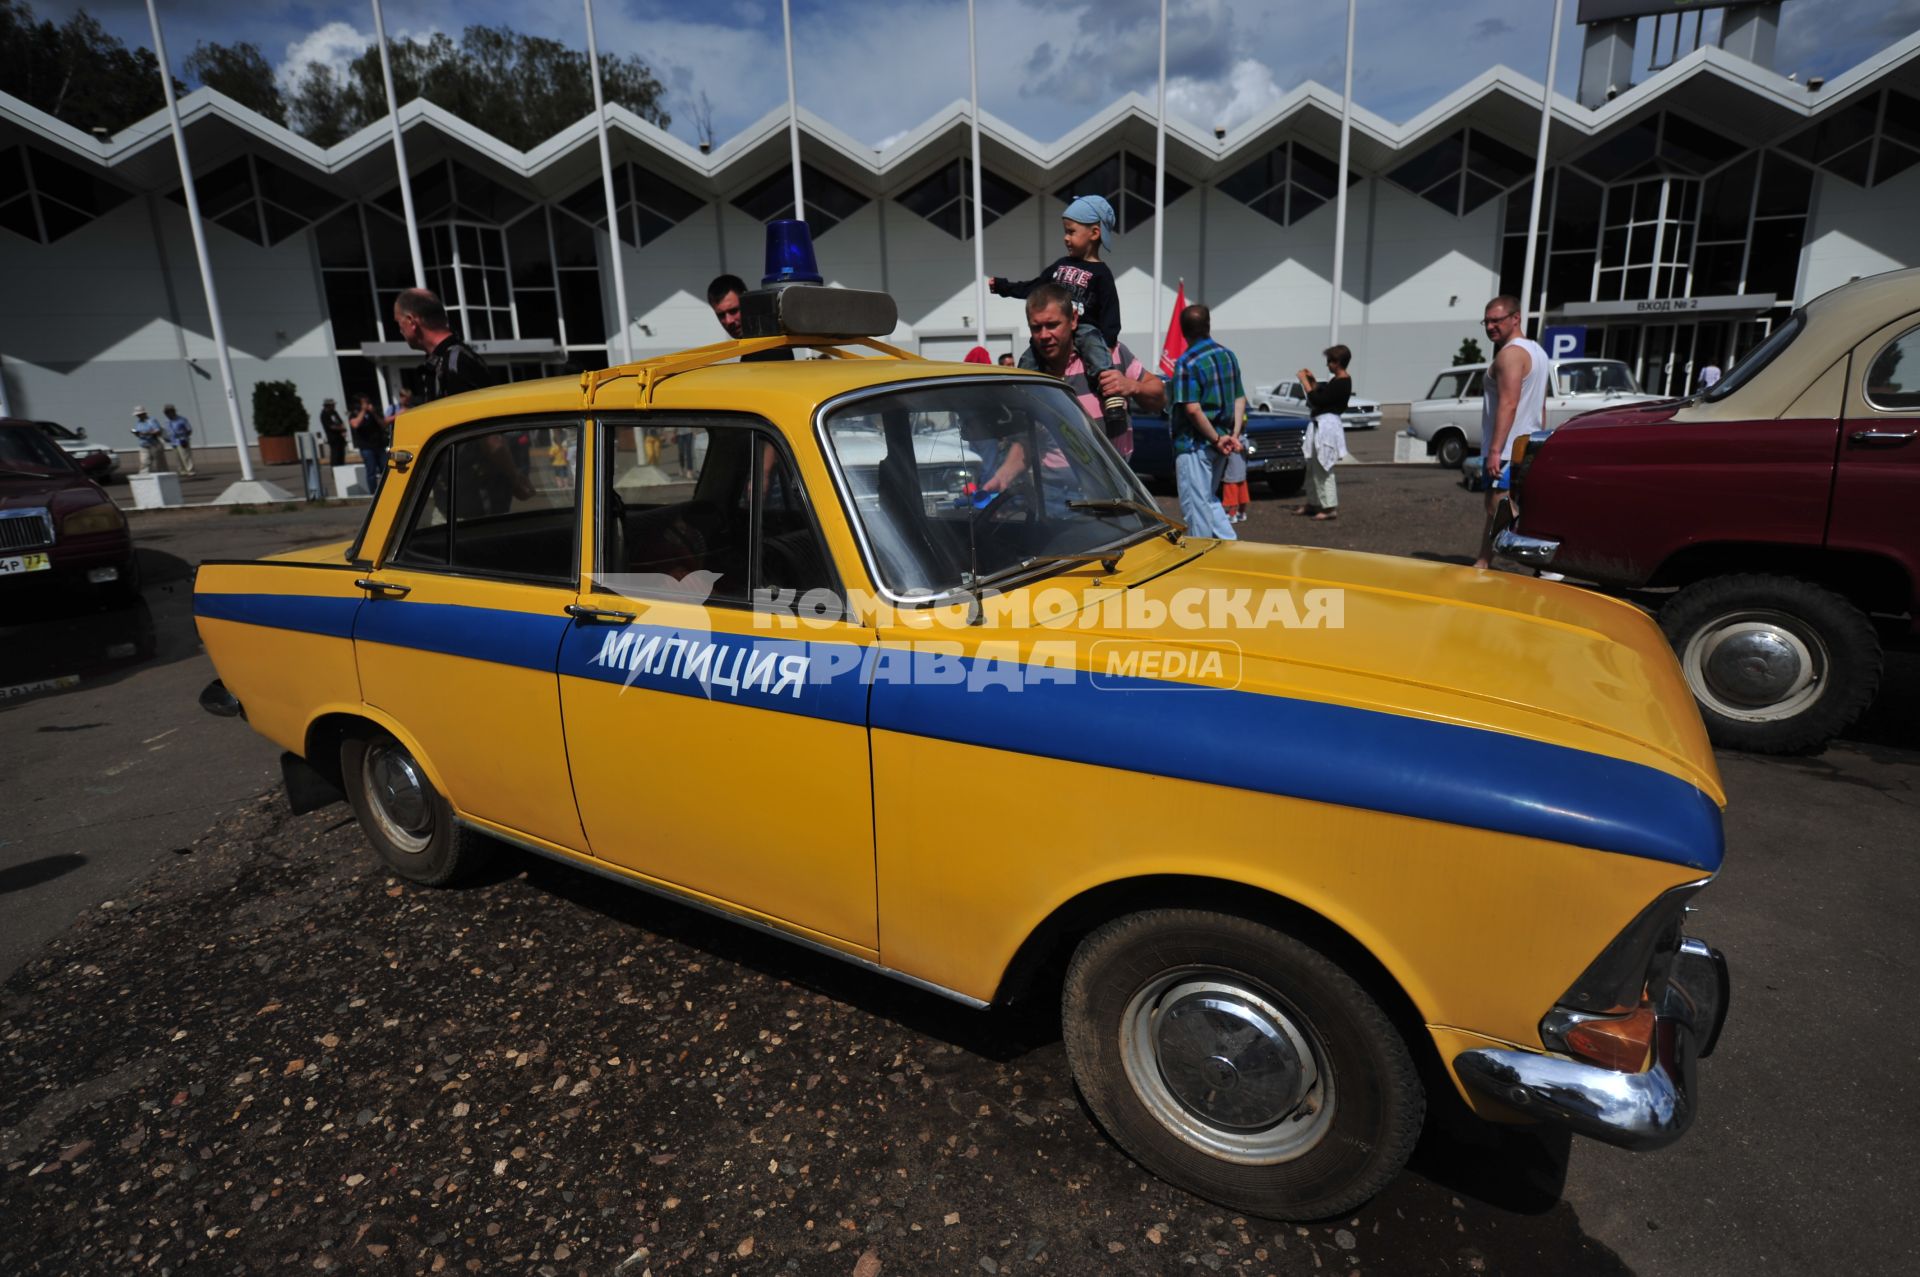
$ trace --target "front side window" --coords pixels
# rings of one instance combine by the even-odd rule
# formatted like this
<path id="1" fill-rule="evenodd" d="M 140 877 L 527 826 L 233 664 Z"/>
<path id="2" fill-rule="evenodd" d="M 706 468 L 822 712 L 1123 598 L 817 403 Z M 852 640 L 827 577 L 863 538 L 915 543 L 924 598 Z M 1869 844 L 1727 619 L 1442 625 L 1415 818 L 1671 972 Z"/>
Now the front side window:
<path id="1" fill-rule="evenodd" d="M 1456 373 L 1444 373 L 1437 377 L 1428 395 L 1428 399 L 1457 398 L 1461 396 L 1466 374 Z"/>
<path id="2" fill-rule="evenodd" d="M 838 588 L 795 466 L 767 430 L 743 423 L 663 418 L 647 425 L 604 424 L 601 538 L 595 587 L 630 597 L 663 597 L 746 606 L 760 599 L 798 596 Z"/>
<path id="3" fill-rule="evenodd" d="M 1165 526 L 1161 520 L 1134 507 L 1153 509 L 1153 500 L 1063 387 L 970 380 L 894 391 L 848 401 L 825 417 L 825 430 L 852 511 L 881 584 L 898 598 L 927 599 L 1023 574 L 1070 556 L 1115 549 Z"/>
<path id="4" fill-rule="evenodd" d="M 581 427 L 571 424 L 515 423 L 466 434 L 440 446 L 432 456 L 416 493 L 393 565 L 503 578 L 572 582 L 577 575 L 577 463 Z"/>
<path id="5" fill-rule="evenodd" d="M 1873 407 L 1886 410 L 1909 411 L 1920 408 L 1920 328 L 1911 329 L 1883 347 L 1869 363 L 1864 386 L 1867 401 Z"/>
<path id="6" fill-rule="evenodd" d="M 1704 399 L 1709 402 L 1716 402 L 1728 396 L 1751 380 L 1786 349 L 1805 327 L 1805 311 L 1795 311 L 1784 324 L 1772 331 L 1770 335 L 1742 359 L 1718 382 L 1704 393 Z"/>

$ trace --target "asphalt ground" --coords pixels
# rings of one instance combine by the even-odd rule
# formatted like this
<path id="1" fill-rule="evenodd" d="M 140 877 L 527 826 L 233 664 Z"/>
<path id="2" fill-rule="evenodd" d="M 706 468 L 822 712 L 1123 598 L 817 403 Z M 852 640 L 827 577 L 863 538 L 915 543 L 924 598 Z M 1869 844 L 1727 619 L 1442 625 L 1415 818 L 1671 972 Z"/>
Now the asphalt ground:
<path id="1" fill-rule="evenodd" d="M 1714 1273 L 1913 1270 L 1912 1069 L 1920 1044 L 1904 995 L 1914 961 L 1920 662 L 1900 657 L 1862 729 L 1813 759 L 1720 758 L 1730 795 L 1727 866 L 1691 926 L 1729 954 L 1736 984 L 1727 1032 L 1702 1071 L 1701 1118 L 1680 1145 L 1653 1155 L 1463 1122 L 1443 1100 L 1409 1171 L 1353 1217 L 1298 1225 L 1238 1217 L 1148 1177 L 1104 1138 L 1073 1094 L 1050 1007 L 979 1013 L 552 863 L 503 852 L 491 873 L 458 890 L 422 890 L 383 875 L 344 807 L 287 816 L 269 743 L 193 705 L 211 670 L 193 639 L 184 573 L 191 563 L 349 535 L 359 511 L 352 507 L 243 515 L 208 509 L 135 516 L 147 580 L 146 616 L 83 612 L 0 636 L 0 686 L 37 688 L 0 700 L 0 896 L 6 911 L 0 1003 L 0 1272 L 831 1273 Z M 1477 502 L 1434 469 L 1356 466 L 1342 472 L 1342 520 L 1315 525 L 1262 496 L 1243 532 L 1260 537 L 1464 562 L 1477 532 Z"/>

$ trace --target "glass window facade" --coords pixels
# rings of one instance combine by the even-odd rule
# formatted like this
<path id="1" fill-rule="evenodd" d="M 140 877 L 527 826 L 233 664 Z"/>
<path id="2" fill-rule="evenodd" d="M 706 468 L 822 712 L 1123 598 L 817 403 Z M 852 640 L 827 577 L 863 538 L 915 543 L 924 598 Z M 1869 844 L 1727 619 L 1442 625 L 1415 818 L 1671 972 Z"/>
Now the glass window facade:
<path id="1" fill-rule="evenodd" d="M 1217 188 L 1282 226 L 1291 225 L 1333 200 L 1337 190 L 1338 164 L 1301 143 L 1291 141 L 1282 143 L 1219 183 Z M 1350 186 L 1361 179 L 1350 170 L 1347 178 Z"/>
<path id="2" fill-rule="evenodd" d="M 803 198 L 806 204 L 806 217 L 811 233 L 817 239 L 870 202 L 867 197 L 809 164 L 802 162 Z M 793 217 L 794 206 L 791 171 L 783 167 L 731 199 L 732 204 L 762 223 Z"/>
<path id="3" fill-rule="evenodd" d="M 0 227 L 46 244 L 75 231 L 130 198 L 126 191 L 33 147 L 18 145 L 0 149 Z"/>
<path id="4" fill-rule="evenodd" d="M 969 160 L 956 160 L 938 168 L 926 177 L 908 188 L 897 197 L 899 203 L 958 239 L 970 240 L 973 232 L 972 187 L 972 166 Z M 982 167 L 981 225 L 989 226 L 1023 202 L 1029 193 Z"/>

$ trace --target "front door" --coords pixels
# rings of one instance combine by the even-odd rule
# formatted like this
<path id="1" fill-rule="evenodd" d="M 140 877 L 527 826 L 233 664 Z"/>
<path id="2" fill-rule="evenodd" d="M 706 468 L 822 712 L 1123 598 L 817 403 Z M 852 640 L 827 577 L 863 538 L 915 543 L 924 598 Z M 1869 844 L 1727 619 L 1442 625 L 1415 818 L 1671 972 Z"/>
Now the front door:
<path id="1" fill-rule="evenodd" d="M 572 795 L 560 719 L 556 664 L 578 588 L 579 486 L 563 459 L 578 448 L 579 422 L 495 421 L 443 438 L 419 461 L 392 538 L 364 578 L 368 600 L 355 615 L 353 636 L 364 699 L 411 736 L 423 762 L 459 811 L 489 825 L 574 850 L 585 848 Z"/>
<path id="2" fill-rule="evenodd" d="M 1892 557 L 1904 566 L 1907 582 L 1920 582 L 1920 462 L 1920 323 L 1911 315 L 1862 341 L 1853 352 L 1839 447 L 1835 488 L 1827 540 L 1829 548 L 1851 550 L 1881 558 Z M 1888 610 L 1920 612 L 1920 599 L 1890 600 Z"/>
<path id="3" fill-rule="evenodd" d="M 598 423 L 595 441 L 595 540 L 580 604 L 591 610 L 564 642 L 559 686 L 575 791 L 591 852 L 607 861 L 826 943 L 873 957 L 877 944 L 865 662 L 872 650 L 872 632 L 841 619 L 844 600 L 798 474 L 776 432 L 756 419 L 730 415 L 643 414 Z"/>

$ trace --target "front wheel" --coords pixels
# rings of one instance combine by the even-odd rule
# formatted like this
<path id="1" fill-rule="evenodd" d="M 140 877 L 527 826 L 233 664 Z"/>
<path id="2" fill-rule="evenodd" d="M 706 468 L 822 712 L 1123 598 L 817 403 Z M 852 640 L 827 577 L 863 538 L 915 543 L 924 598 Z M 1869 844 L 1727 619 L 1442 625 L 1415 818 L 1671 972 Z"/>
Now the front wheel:
<path id="1" fill-rule="evenodd" d="M 1460 469 L 1468 453 L 1467 446 L 1463 436 L 1455 432 L 1449 432 L 1442 435 L 1435 441 L 1434 454 L 1437 462 L 1441 467 L 1449 469 Z"/>
<path id="2" fill-rule="evenodd" d="M 1320 1219 L 1352 1210 L 1382 1188 L 1404 1167 L 1421 1129 L 1426 1099 L 1406 1044 L 1374 1000 L 1341 967 L 1302 942 L 1245 918 L 1202 911 L 1164 910 L 1127 915 L 1094 932 L 1077 949 L 1067 977 L 1063 1006 L 1064 1040 L 1075 1079 L 1099 1122 L 1128 1154 L 1169 1182 L 1230 1208 L 1281 1219 Z"/>
<path id="3" fill-rule="evenodd" d="M 485 839 L 458 824 L 450 803 L 434 788 L 420 764 L 400 742 L 384 730 L 372 729 L 342 741 L 339 772 L 351 805 L 365 834 L 389 869 L 407 879 L 429 886 L 444 886 L 474 871 L 486 855 Z"/>
<path id="4" fill-rule="evenodd" d="M 1852 724 L 1873 700 L 1883 664 L 1878 638 L 1868 617 L 1842 596 L 1807 581 L 1754 574 L 1708 578 L 1680 590 L 1660 611 L 1659 621 L 1675 651 L 1713 743 L 1723 747 L 1768 754 L 1796 753 L 1819 748 Z"/>

